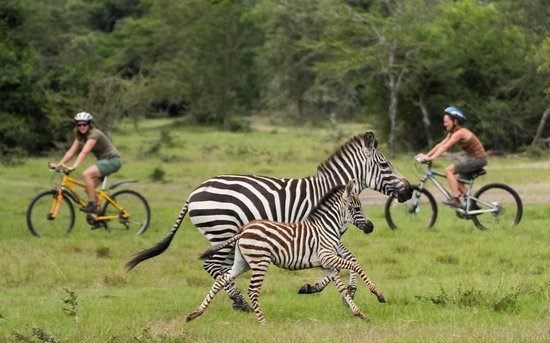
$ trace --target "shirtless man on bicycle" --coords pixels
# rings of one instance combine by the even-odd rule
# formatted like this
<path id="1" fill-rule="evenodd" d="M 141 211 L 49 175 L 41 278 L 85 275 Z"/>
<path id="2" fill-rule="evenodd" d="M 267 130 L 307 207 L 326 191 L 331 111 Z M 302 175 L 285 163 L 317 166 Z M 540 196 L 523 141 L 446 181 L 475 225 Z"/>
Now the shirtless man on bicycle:
<path id="1" fill-rule="evenodd" d="M 442 202 L 448 205 L 455 207 L 461 206 L 460 195 L 466 194 L 467 190 L 465 186 L 458 181 L 456 174 L 467 174 L 483 168 L 487 164 L 486 153 L 484 148 L 477 136 L 469 130 L 464 127 L 466 116 L 458 109 L 454 107 L 449 107 L 444 110 L 443 124 L 447 133 L 443 139 L 427 153 L 420 153 L 414 158 L 420 162 L 427 162 L 435 159 L 456 145 L 457 145 L 465 152 L 466 156 L 461 158 L 455 163 L 450 165 L 445 168 L 445 173 L 451 192 L 452 198 Z"/>

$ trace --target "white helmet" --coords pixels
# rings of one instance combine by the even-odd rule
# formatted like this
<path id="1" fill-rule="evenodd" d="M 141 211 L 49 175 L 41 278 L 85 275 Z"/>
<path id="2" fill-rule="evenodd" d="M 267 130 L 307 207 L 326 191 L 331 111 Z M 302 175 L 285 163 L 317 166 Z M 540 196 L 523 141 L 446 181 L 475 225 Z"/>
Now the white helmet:
<path id="1" fill-rule="evenodd" d="M 75 115 L 74 120 L 78 122 L 79 121 L 85 121 L 89 123 L 93 121 L 93 117 L 90 113 L 86 112 L 80 112 Z"/>

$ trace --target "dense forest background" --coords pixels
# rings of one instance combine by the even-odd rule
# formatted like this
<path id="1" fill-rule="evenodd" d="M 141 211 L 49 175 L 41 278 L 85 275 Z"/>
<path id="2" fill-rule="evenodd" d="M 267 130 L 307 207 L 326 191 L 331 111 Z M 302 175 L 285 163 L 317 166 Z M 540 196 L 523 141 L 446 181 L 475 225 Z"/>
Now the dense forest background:
<path id="1" fill-rule="evenodd" d="M 549 150 L 549 129 L 545 126 L 550 110 L 550 7 L 545 0 L 139 0 L 2 0 L 0 6 L 0 157 L 38 155 L 70 139 L 73 113 L 84 110 L 93 113 L 102 129 L 111 133 L 121 121 L 164 116 L 181 117 L 193 124 L 215 126 L 225 130 L 245 130 L 251 117 L 262 116 L 284 123 L 325 122 L 358 119 L 374 127 L 389 143 L 390 152 L 395 153 L 428 146 L 441 137 L 442 109 L 451 105 L 460 107 L 468 117 L 468 123 L 481 137 L 488 149 L 513 152 L 530 145 Z"/>

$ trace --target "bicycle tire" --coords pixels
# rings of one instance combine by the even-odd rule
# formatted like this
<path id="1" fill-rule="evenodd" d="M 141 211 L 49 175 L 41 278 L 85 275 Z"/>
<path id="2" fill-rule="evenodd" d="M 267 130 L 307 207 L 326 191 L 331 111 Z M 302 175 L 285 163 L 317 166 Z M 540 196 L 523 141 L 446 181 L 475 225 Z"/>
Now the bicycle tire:
<path id="1" fill-rule="evenodd" d="M 65 192 L 56 219 L 50 219 L 50 212 L 55 199 L 57 195 L 57 190 L 49 190 L 40 193 L 32 199 L 27 209 L 26 214 L 27 227 L 34 236 L 41 237 L 49 237 L 62 236 L 70 233 L 74 227 L 75 219 L 75 208 Z"/>
<path id="2" fill-rule="evenodd" d="M 130 213 L 130 218 L 128 219 L 119 218 L 118 220 L 111 220 L 103 223 L 107 231 L 119 230 L 134 231 L 136 235 L 140 235 L 144 233 L 149 226 L 151 218 L 150 209 L 148 202 L 140 193 L 132 190 L 120 190 L 110 195 L 117 203 Z M 119 211 L 110 203 L 106 202 L 101 212 L 101 215 L 120 215 Z"/>
<path id="3" fill-rule="evenodd" d="M 434 196 L 426 189 L 421 189 L 416 185 L 412 185 L 413 195 L 410 199 L 400 204 L 397 199 L 393 197 L 388 198 L 385 205 L 384 213 L 386 221 L 390 228 L 390 229 L 395 230 L 400 227 L 411 226 L 417 226 L 420 224 L 427 228 L 431 228 L 437 219 L 438 211 L 437 205 Z M 414 202 L 419 199 L 419 202 L 415 207 Z"/>
<path id="4" fill-rule="evenodd" d="M 475 210 L 480 209 L 490 209 L 489 204 L 492 206 L 497 206 L 497 212 L 482 213 L 476 215 L 472 215 L 472 220 L 478 229 L 483 230 L 507 229 L 516 226 L 521 221 L 523 210 L 522 200 L 516 191 L 508 185 L 500 183 L 492 183 L 482 187 L 476 192 L 474 196 L 479 201 L 473 201 L 472 206 Z"/>

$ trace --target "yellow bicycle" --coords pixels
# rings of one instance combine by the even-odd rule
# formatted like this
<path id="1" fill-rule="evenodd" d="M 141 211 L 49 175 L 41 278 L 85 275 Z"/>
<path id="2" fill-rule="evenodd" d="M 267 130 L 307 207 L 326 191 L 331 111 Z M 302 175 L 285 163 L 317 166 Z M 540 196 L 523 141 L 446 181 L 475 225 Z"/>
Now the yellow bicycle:
<path id="1" fill-rule="evenodd" d="M 49 163 L 50 168 L 54 173 L 52 180 L 53 189 L 42 192 L 35 196 L 29 205 L 26 213 L 27 225 L 32 234 L 38 237 L 49 236 L 57 236 L 69 234 L 74 227 L 75 219 L 74 203 L 80 208 L 86 206 L 87 200 L 82 199 L 78 193 L 77 188 L 85 189 L 84 183 L 74 178 L 70 177 L 68 169 L 64 166 L 52 169 Z M 101 187 L 96 190 L 98 201 L 97 213 L 87 213 L 86 218 L 87 223 L 94 229 L 102 227 L 107 231 L 124 230 L 140 235 L 146 231 L 150 223 L 150 208 L 148 203 L 142 195 L 134 190 L 124 189 L 112 192 L 116 188 L 124 184 L 137 182 L 137 180 L 126 180 L 115 183 L 107 188 L 108 177 L 104 177 Z"/>

